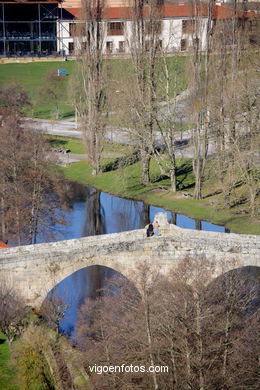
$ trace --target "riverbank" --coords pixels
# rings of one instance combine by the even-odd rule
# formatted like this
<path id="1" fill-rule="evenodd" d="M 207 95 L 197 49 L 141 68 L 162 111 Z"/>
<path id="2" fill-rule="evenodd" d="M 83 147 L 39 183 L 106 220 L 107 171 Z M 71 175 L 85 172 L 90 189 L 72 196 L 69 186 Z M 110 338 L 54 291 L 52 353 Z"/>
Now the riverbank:
<path id="1" fill-rule="evenodd" d="M 222 204 L 220 193 L 215 193 L 217 189 L 216 184 L 211 180 L 204 188 L 204 200 L 194 201 L 191 196 L 193 192 L 194 181 L 194 177 L 192 172 L 191 161 L 187 159 L 178 159 L 177 163 L 178 167 L 177 176 L 178 182 L 183 184 L 184 190 L 173 194 L 170 190 L 170 180 L 167 178 L 162 178 L 158 167 L 155 161 L 152 161 L 151 168 L 151 184 L 146 187 L 142 186 L 140 179 L 141 175 L 141 167 L 139 162 L 131 165 L 114 170 L 104 172 L 95 177 L 91 173 L 91 167 L 84 161 L 74 163 L 67 167 L 61 168 L 67 178 L 74 181 L 93 186 L 98 189 L 105 192 L 130 199 L 141 200 L 152 205 L 162 207 L 176 213 L 181 213 L 195 219 L 206 220 L 213 223 L 225 226 L 234 232 L 246 234 L 260 234 L 260 227 L 259 220 L 253 220 L 248 214 L 241 212 L 241 206 L 237 206 L 229 210 L 225 209 Z M 103 162 L 105 170 L 108 162 L 105 158 Z M 109 164 L 111 167 L 111 160 Z"/>

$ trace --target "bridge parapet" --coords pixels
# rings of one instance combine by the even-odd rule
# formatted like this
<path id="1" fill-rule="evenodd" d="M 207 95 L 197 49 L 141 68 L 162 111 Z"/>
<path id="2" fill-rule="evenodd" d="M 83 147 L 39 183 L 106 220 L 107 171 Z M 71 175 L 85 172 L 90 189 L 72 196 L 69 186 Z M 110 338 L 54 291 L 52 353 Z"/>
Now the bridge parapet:
<path id="1" fill-rule="evenodd" d="M 57 242 L 18 247 L 0 250 L 0 277 L 10 278 L 31 305 L 40 304 L 49 290 L 66 277 L 82 268 L 93 265 L 101 265 L 110 267 L 130 278 L 138 262 L 148 260 L 164 272 L 176 265 L 180 259 L 187 255 L 200 254 L 208 258 L 215 258 L 219 265 L 218 273 L 221 275 L 223 262 L 231 269 L 241 266 L 260 266 L 260 236 L 231 234 L 183 229 L 165 222 L 165 218 L 157 215 L 156 219 L 159 223 L 162 235 L 158 237 L 151 237 L 147 238 L 145 229 L 62 241 Z"/>

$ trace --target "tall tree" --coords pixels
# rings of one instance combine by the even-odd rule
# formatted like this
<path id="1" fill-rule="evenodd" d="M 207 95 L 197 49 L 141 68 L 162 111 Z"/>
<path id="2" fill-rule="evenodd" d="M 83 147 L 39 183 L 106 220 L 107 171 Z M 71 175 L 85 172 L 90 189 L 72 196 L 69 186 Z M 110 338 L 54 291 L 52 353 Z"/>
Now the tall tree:
<path id="1" fill-rule="evenodd" d="M 142 185 L 148 185 L 150 181 L 150 162 L 154 146 L 154 135 L 156 122 L 157 102 L 157 84 L 156 80 L 157 62 L 156 57 L 160 50 L 161 46 L 160 36 L 161 32 L 161 7 L 157 5 L 156 1 L 152 0 L 145 2 L 142 0 L 134 0 L 132 10 L 132 28 L 130 36 L 125 37 L 130 50 L 133 67 L 134 76 L 132 94 L 129 100 L 130 104 L 133 136 L 135 140 L 140 153 L 142 168 Z"/>
<path id="2" fill-rule="evenodd" d="M 78 60 L 78 76 L 80 81 L 79 88 L 78 101 L 76 107 L 79 114 L 80 124 L 87 152 L 87 157 L 92 169 L 92 174 L 96 175 L 101 172 L 101 158 L 104 141 L 104 131 L 105 129 L 104 116 L 106 105 L 105 82 L 105 73 L 103 52 L 104 46 L 105 30 L 103 20 L 104 0 L 94 0 L 88 1 L 82 0 L 82 9 L 83 19 L 87 21 L 83 23 L 75 29 L 75 33 L 78 37 L 77 42 L 82 53 Z"/>
<path id="3" fill-rule="evenodd" d="M 209 65 L 212 48 L 212 24 L 215 0 L 211 0 L 206 4 L 207 10 L 207 16 L 206 23 L 202 15 L 205 3 L 190 1 L 191 14 L 193 15 L 191 29 L 192 27 L 192 45 L 191 68 L 192 69 L 191 88 L 193 92 L 193 106 L 192 108 L 195 125 L 193 132 L 193 143 L 194 149 L 193 166 L 193 170 L 195 177 L 195 187 L 193 197 L 195 199 L 201 199 L 202 195 L 202 181 L 205 169 L 207 155 L 208 153 L 208 143 L 209 131 L 211 127 L 211 114 L 208 103 L 209 87 Z M 204 30 L 205 32 L 205 49 L 203 57 L 201 54 L 201 37 Z"/>
<path id="4" fill-rule="evenodd" d="M 63 177 L 57 175 L 54 170 L 49 169 L 50 164 L 54 164 L 56 160 L 54 155 L 48 142 L 42 135 L 38 134 L 30 129 L 23 128 L 21 122 L 17 117 L 12 118 L 8 117 L 0 128 L 1 139 L 3 140 L 0 145 L 0 152 L 2 159 L 2 165 L 0 171 L 0 186 L 1 190 L 0 194 L 1 202 L 0 206 L 2 235 L 4 239 L 12 238 L 20 245 L 23 243 L 36 243 L 37 239 L 40 235 L 46 237 L 50 235 L 53 237 L 52 227 L 55 222 L 62 222 L 63 191 L 60 183 Z"/>

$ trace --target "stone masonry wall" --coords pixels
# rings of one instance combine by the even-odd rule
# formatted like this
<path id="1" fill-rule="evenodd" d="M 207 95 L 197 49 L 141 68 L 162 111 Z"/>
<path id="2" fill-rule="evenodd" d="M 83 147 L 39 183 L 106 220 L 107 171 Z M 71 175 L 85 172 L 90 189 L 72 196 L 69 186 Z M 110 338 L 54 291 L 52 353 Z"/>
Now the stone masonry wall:
<path id="1" fill-rule="evenodd" d="M 216 276 L 227 270 L 249 265 L 254 266 L 260 266 L 260 236 L 255 236 L 220 233 L 183 229 L 165 222 L 163 215 L 156 215 L 160 225 L 161 236 L 147 238 L 145 229 L 126 232 L 61 241 L 53 243 L 24 246 L 0 250 L 0 275 L 11 282 L 14 286 L 26 299 L 29 305 L 40 305 L 50 290 L 63 279 L 79 269 L 92 265 L 103 265 L 114 269 L 131 279 L 133 275 L 133 271 L 138 263 L 147 260 L 156 266 L 160 267 L 161 272 L 166 272 L 177 264 L 179 260 L 186 255 L 201 254 L 207 258 L 215 258 L 219 264 Z"/>

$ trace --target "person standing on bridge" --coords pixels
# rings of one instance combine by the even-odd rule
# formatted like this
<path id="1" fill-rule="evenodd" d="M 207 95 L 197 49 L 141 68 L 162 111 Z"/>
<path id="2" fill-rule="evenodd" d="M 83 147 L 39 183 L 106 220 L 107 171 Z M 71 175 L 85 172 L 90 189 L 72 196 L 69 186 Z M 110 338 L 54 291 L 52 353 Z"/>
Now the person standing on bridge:
<path id="1" fill-rule="evenodd" d="M 159 235 L 159 225 L 158 221 L 155 221 L 153 224 L 153 228 L 154 236 L 158 237 Z"/>
<path id="2" fill-rule="evenodd" d="M 153 223 L 150 222 L 147 229 L 146 233 L 147 237 L 150 237 L 154 235 L 153 227 Z"/>

